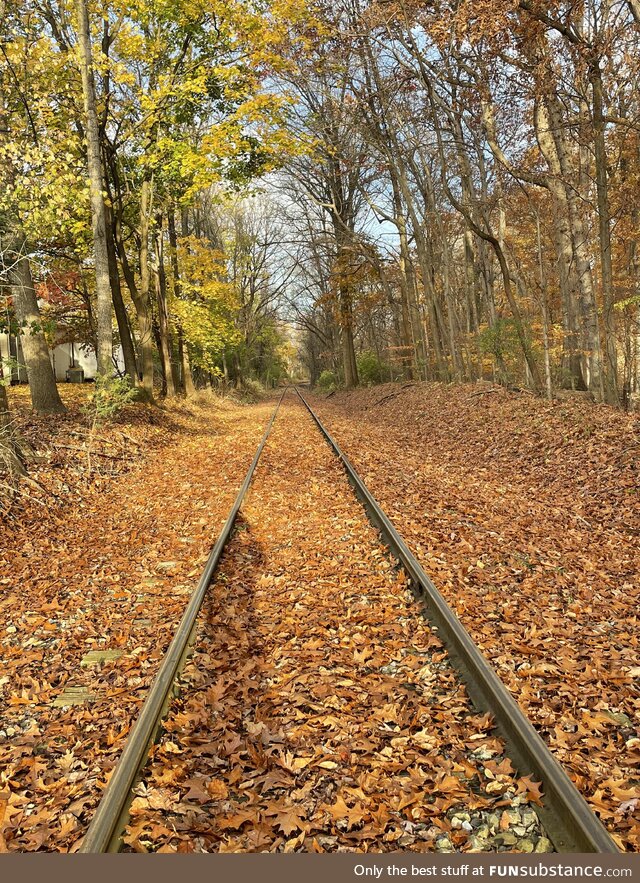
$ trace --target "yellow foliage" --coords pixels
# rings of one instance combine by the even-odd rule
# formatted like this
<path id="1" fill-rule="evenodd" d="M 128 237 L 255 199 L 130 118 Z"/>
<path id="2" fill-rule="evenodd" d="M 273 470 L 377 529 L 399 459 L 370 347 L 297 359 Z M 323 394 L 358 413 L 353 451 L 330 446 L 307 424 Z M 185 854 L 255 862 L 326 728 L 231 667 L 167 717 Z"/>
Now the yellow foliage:
<path id="1" fill-rule="evenodd" d="M 195 237 L 184 237 L 179 243 L 178 258 L 181 269 L 180 298 L 173 296 L 169 305 L 172 316 L 180 323 L 187 342 L 190 346 L 194 364 L 211 371 L 215 369 L 216 363 L 225 348 L 233 346 L 239 342 L 239 335 L 234 321 L 239 307 L 237 296 L 233 286 L 227 281 L 224 256 L 203 240 Z"/>

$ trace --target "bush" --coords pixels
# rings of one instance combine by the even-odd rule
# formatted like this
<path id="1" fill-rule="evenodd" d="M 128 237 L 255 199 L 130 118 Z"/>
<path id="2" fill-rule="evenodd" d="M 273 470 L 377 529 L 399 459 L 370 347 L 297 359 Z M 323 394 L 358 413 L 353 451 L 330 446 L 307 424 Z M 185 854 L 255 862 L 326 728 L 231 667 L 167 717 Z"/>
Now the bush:
<path id="1" fill-rule="evenodd" d="M 357 366 L 360 383 L 367 385 L 373 385 L 385 382 L 390 379 L 390 370 L 388 365 L 379 359 L 379 358 L 373 351 L 364 351 L 357 356 Z"/>
<path id="2" fill-rule="evenodd" d="M 113 418 L 129 403 L 137 397 L 137 390 L 132 387 L 128 378 L 97 376 L 95 387 L 86 410 L 94 423 Z"/>
<path id="3" fill-rule="evenodd" d="M 494 369 L 497 373 L 497 381 L 503 384 L 510 382 L 521 374 L 521 348 L 514 321 L 510 319 L 499 319 L 492 324 L 483 329 L 478 338 L 479 348 L 482 353 L 492 357 Z"/>
<path id="4" fill-rule="evenodd" d="M 258 401 L 265 396 L 266 391 L 264 386 L 260 380 L 253 378 L 243 378 L 240 388 L 240 393 L 243 400 L 253 403 Z"/>
<path id="5" fill-rule="evenodd" d="M 338 380 L 335 372 L 328 370 L 324 370 L 320 375 L 317 386 L 325 392 L 334 391 L 337 387 Z"/>

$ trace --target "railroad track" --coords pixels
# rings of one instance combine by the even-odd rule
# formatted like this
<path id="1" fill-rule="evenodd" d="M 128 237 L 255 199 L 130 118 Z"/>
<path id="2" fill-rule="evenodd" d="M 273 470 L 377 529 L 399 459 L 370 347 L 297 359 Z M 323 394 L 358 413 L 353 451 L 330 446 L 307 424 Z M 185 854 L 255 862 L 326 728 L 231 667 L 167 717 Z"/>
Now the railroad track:
<path id="1" fill-rule="evenodd" d="M 422 602 L 427 619 L 437 632 L 473 703 L 480 712 L 489 712 L 494 718 L 496 732 L 504 742 L 509 757 L 521 775 L 529 775 L 542 782 L 545 796 L 543 806 L 536 809 L 548 837 L 557 852 L 617 853 L 617 846 L 570 780 L 424 571 L 336 443 L 299 390 L 295 393 L 314 421 L 325 440 L 342 465 L 357 497 L 394 558 L 401 564 L 415 594 Z M 150 749 L 159 732 L 193 641 L 198 615 L 223 552 L 232 534 L 237 517 L 287 390 L 280 397 L 223 529 L 213 549 L 131 733 L 79 850 L 85 853 L 117 852 L 121 848 L 134 788 L 140 779 Z"/>

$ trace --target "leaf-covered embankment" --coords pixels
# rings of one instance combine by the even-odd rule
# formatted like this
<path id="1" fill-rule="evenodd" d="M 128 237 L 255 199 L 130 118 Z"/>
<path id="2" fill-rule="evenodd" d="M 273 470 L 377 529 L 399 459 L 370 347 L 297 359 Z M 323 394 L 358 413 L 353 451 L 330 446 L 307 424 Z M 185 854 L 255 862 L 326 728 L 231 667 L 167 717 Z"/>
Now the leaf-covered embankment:
<path id="1" fill-rule="evenodd" d="M 419 384 L 403 389 L 387 386 L 311 400 L 319 413 L 438 586 L 604 822 L 629 850 L 640 849 L 640 742 L 638 728 L 640 663 L 638 609 L 640 586 L 640 418 L 583 402 L 547 401 L 489 386 Z"/>
<path id="2" fill-rule="evenodd" d="M 0 643 L 2 710 L 0 714 L 0 789 L 4 814 L 0 827 L 8 850 L 66 850 L 80 838 L 148 687 L 254 453 L 273 403 L 244 407 L 231 403 L 178 404 L 164 409 L 131 408 L 112 426 L 101 428 L 94 444 L 92 475 L 87 474 L 86 423 L 78 409 L 85 391 L 63 389 L 71 414 L 35 421 L 20 407 L 18 427 L 41 459 L 31 464 L 30 475 L 35 482 L 4 518 L 0 538 L 0 609 L 3 621 Z M 79 704 L 69 704 L 73 687 L 81 694 Z M 108 649 L 113 658 L 95 658 Z"/>

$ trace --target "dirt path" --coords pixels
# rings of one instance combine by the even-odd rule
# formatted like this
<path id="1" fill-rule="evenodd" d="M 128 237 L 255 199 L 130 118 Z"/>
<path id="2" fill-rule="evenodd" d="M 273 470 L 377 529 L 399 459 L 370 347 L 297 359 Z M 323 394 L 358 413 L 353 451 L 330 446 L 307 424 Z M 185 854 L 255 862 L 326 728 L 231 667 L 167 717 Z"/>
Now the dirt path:
<path id="1" fill-rule="evenodd" d="M 313 400 L 314 406 L 430 575 L 576 783 L 614 835 L 631 851 L 640 851 L 640 623 L 637 616 L 640 597 L 640 419 L 588 403 L 548 402 L 496 388 L 420 384 L 404 390 L 389 386 Z"/>
<path id="2" fill-rule="evenodd" d="M 302 406 L 290 395 L 280 412 L 242 512 L 242 522 L 225 555 L 202 618 L 195 656 L 186 670 L 183 696 L 173 704 L 166 731 L 134 801 L 128 841 L 133 850 L 233 852 L 258 851 L 483 851 L 494 850 L 545 851 L 550 847 L 527 800 L 538 794 L 533 782 L 515 777 L 499 741 L 491 735 L 488 718 L 475 715 L 438 639 L 420 616 L 404 579 L 376 538 L 338 463 Z"/>
<path id="3" fill-rule="evenodd" d="M 162 434 L 129 473 L 74 493 L 68 511 L 32 509 L 28 524 L 14 518 L 4 526 L 0 540 L 0 607 L 3 619 L 0 641 L 2 705 L 0 712 L 0 790 L 8 799 L 1 828 L 8 850 L 66 850 L 79 839 L 150 682 L 244 476 L 274 404 L 267 403 L 244 407 L 230 403 L 176 408 L 161 415 Z M 105 650 L 118 658 L 100 659 Z"/>

